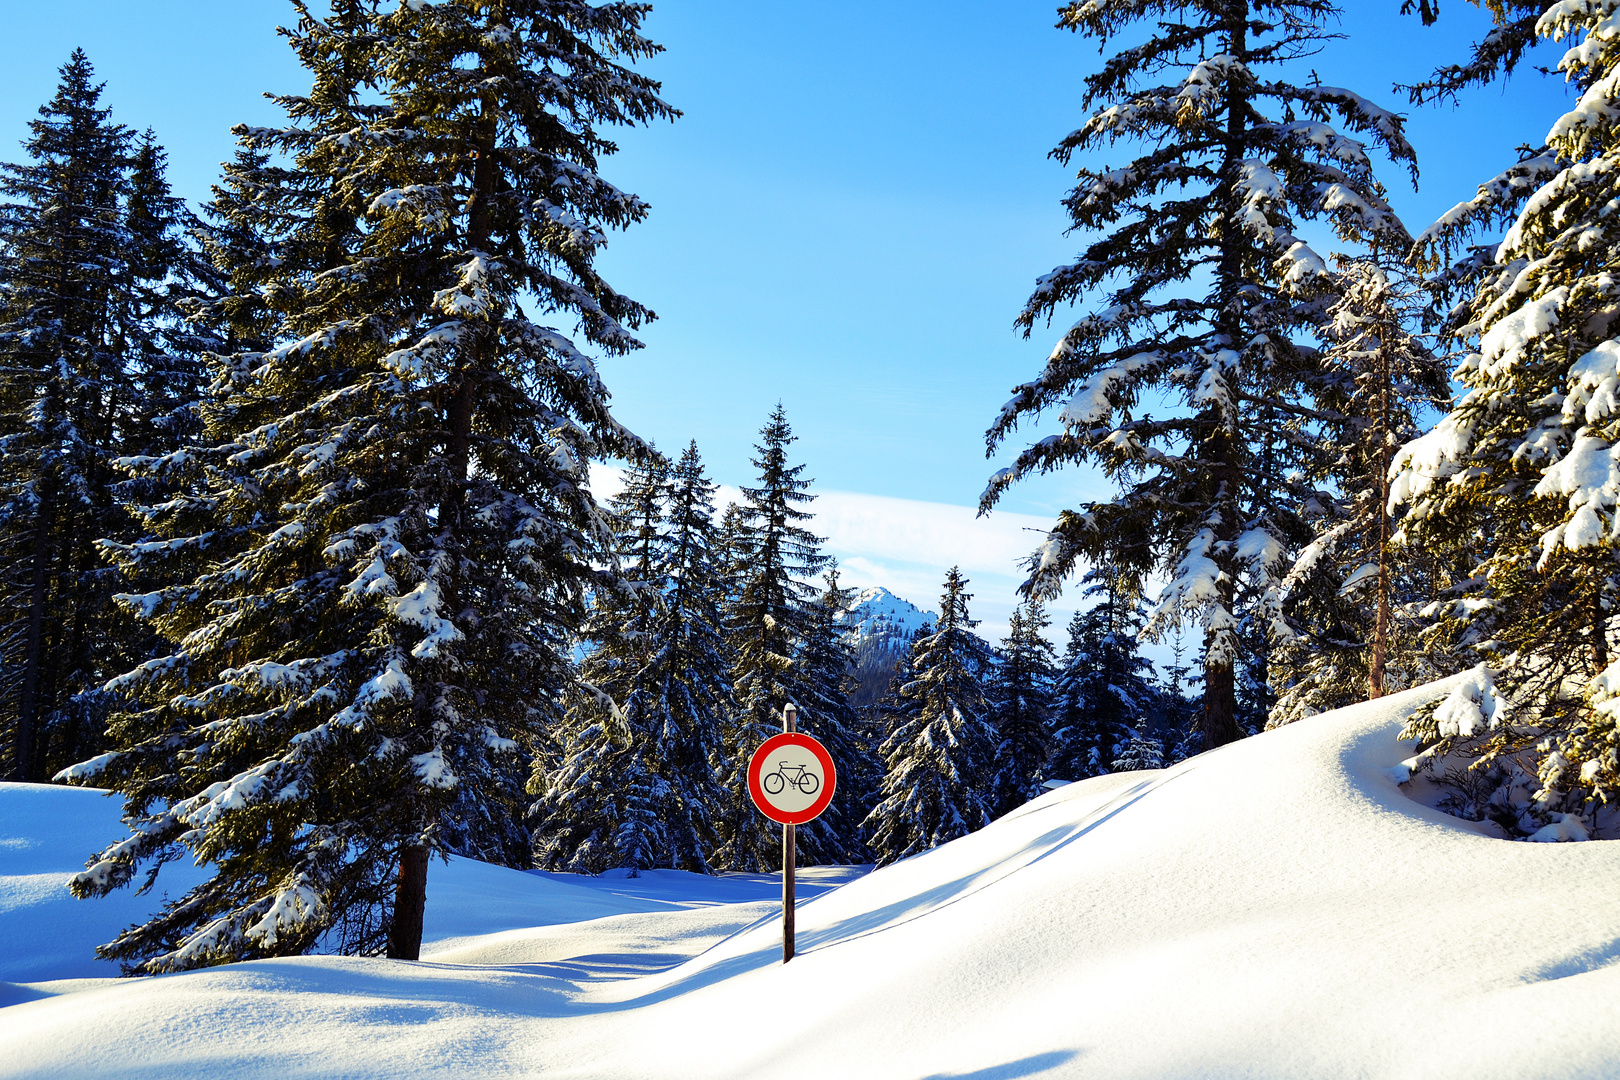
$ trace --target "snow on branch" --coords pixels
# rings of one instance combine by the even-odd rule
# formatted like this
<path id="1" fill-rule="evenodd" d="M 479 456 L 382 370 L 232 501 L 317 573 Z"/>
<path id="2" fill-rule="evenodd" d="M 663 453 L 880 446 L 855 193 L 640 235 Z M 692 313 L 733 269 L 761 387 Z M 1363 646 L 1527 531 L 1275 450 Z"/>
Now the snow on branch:
<path id="1" fill-rule="evenodd" d="M 451 316 L 463 318 L 485 318 L 494 310 L 495 304 L 489 280 L 499 270 L 499 263 L 481 253 L 474 253 L 466 262 L 457 267 L 459 278 L 456 284 L 436 293 L 433 299 L 433 305 Z"/>
<path id="2" fill-rule="evenodd" d="M 1469 358 L 1482 377 L 1496 379 L 1509 377 L 1535 339 L 1551 333 L 1560 323 L 1560 315 L 1570 296 L 1569 288 L 1561 286 L 1525 302 L 1515 310 L 1502 314 L 1513 293 L 1498 300 L 1486 314 L 1484 321 L 1491 324 L 1481 339 L 1479 355 Z"/>
<path id="3" fill-rule="evenodd" d="M 1059 416 L 1059 422 L 1071 429 L 1087 427 L 1109 416 L 1115 407 L 1113 395 L 1116 385 L 1129 380 L 1136 372 L 1162 362 L 1165 356 L 1158 352 L 1142 352 L 1126 358 L 1095 374 L 1079 388 Z"/>
<path id="4" fill-rule="evenodd" d="M 1434 260 L 1439 252 L 1457 244 L 1463 236 L 1494 221 L 1507 219 L 1522 200 L 1557 174 L 1560 166 L 1555 154 L 1537 153 L 1517 163 L 1478 187 L 1475 197 L 1451 208 L 1417 237 L 1412 247 L 1415 255 L 1429 261 Z"/>
<path id="5" fill-rule="evenodd" d="M 1562 408 L 1563 421 L 1573 427 L 1580 424 L 1597 425 L 1620 413 L 1620 341 L 1604 341 L 1579 358 L 1570 368 L 1567 393 Z"/>
<path id="6" fill-rule="evenodd" d="M 1145 640 L 1154 638 L 1179 621 L 1184 613 L 1220 605 L 1221 585 L 1228 578 L 1214 557 L 1217 543 L 1213 529 L 1206 527 L 1195 534 L 1184 547 L 1182 558 L 1175 568 L 1174 576 L 1162 591 L 1155 606 L 1150 612 L 1142 634 Z"/>
<path id="7" fill-rule="evenodd" d="M 1538 498 L 1567 497 L 1570 517 L 1542 534 L 1540 541 L 1543 553 L 1537 565 L 1538 571 L 1544 569 L 1560 546 L 1571 551 L 1602 545 L 1617 538 L 1609 518 L 1620 496 L 1620 461 L 1616 461 L 1619 449 L 1583 428 L 1567 454 L 1546 469 L 1534 493 Z"/>
<path id="8" fill-rule="evenodd" d="M 1393 456 L 1388 474 L 1389 485 L 1388 512 L 1394 514 L 1402 504 L 1411 506 L 1415 518 L 1426 514 L 1430 497 L 1441 484 L 1469 474 L 1462 468 L 1469 455 L 1478 421 L 1473 406 L 1477 392 L 1469 392 L 1431 431 L 1404 445 Z"/>

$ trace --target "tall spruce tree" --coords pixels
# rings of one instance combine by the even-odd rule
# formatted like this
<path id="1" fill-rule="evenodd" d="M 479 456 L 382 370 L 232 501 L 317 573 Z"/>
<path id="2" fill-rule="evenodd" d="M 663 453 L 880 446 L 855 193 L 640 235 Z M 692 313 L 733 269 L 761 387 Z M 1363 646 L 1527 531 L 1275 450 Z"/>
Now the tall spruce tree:
<path id="1" fill-rule="evenodd" d="M 592 873 L 623 866 L 635 873 L 655 866 L 707 872 L 704 853 L 711 839 L 710 813 L 722 797 L 711 769 L 729 699 L 728 670 L 722 632 L 712 507 L 713 491 L 693 443 L 673 470 L 656 460 L 633 470 L 613 507 L 621 524 L 621 556 L 638 589 L 599 595 L 583 634 L 593 642 L 581 675 L 600 695 L 583 696 L 571 714 L 557 764 L 546 777 L 538 804 L 537 862 L 546 867 Z"/>
<path id="2" fill-rule="evenodd" d="M 125 334 L 137 391 L 136 403 L 126 424 L 125 454 L 155 455 L 195 441 L 202 429 L 198 407 L 206 382 L 206 354 L 223 352 L 226 345 L 208 324 L 207 307 L 223 290 L 223 283 L 201 248 L 202 225 L 182 199 L 174 195 L 167 178 L 167 154 L 149 130 L 136 141 L 130 171 L 125 226 L 129 236 L 129 259 L 135 303 Z M 158 502 L 159 492 L 127 487 L 122 497 L 138 503 Z"/>
<path id="3" fill-rule="evenodd" d="M 538 822 L 535 838 L 535 861 L 542 868 L 596 874 L 621 865 L 634 873 L 657 865 L 665 845 L 657 807 L 666 791 L 650 758 L 655 751 L 642 679 L 657 611 L 657 546 L 668 489 L 669 463 L 653 457 L 626 470 L 624 489 L 609 502 L 620 566 L 626 577 L 622 588 L 602 588 L 594 596 L 579 636 L 586 650 L 580 669 L 585 692 L 576 695 L 556 740 L 560 745 L 554 763 L 528 785 L 541 796 L 531 809 Z"/>
<path id="4" fill-rule="evenodd" d="M 865 862 L 867 854 L 861 827 L 872 806 L 881 771 L 874 745 L 866 734 L 863 718 L 852 702 L 854 655 L 834 618 L 849 606 L 851 591 L 840 586 L 836 564 L 824 572 L 825 590 L 809 607 L 810 618 L 796 658 L 798 680 L 799 728 L 825 744 L 837 768 L 837 791 L 833 802 L 816 821 L 797 828 L 797 843 L 804 848 L 806 860 L 812 863 Z"/>
<path id="5" fill-rule="evenodd" d="M 1042 277 L 1018 321 L 1027 333 L 1062 307 L 1102 293 L 1102 303 L 1063 334 L 1038 378 L 1019 387 L 987 433 L 991 453 L 1025 420 L 1058 405 L 1060 431 L 1037 441 L 993 477 L 980 505 L 987 512 L 1018 478 L 1080 460 L 1097 464 L 1119 485 L 1118 495 L 1063 513 L 1030 564 L 1029 593 L 1050 598 L 1079 560 L 1099 562 L 1124 539 L 1132 575 L 1159 573 L 1170 579 L 1146 628 L 1155 636 L 1187 616 L 1203 621 L 1204 739 L 1212 747 L 1239 737 L 1236 675 L 1243 607 L 1264 602 L 1286 569 L 1288 550 L 1310 538 L 1299 511 L 1307 495 L 1294 478 L 1304 457 L 1317 453 L 1309 426 L 1322 372 L 1308 334 L 1321 316 L 1315 295 L 1329 277 L 1328 265 L 1296 231 L 1304 221 L 1323 221 L 1343 239 L 1403 245 L 1406 235 L 1377 182 L 1361 134 L 1407 165 L 1415 161 L 1398 117 L 1347 89 L 1288 81 L 1290 63 L 1318 50 L 1337 11 L 1327 0 L 1078 0 L 1061 9 L 1061 26 L 1117 48 L 1085 82 L 1090 117 L 1052 152 L 1062 163 L 1125 139 L 1140 145 L 1144 153 L 1120 168 L 1084 165 L 1066 202 L 1074 230 L 1099 234 L 1075 260 Z"/>
<path id="6" fill-rule="evenodd" d="M 730 561 L 739 571 L 727 620 L 727 633 L 734 658 L 732 680 L 735 710 L 726 730 L 722 755 L 717 762 L 727 802 L 712 863 L 720 869 L 755 871 L 771 867 L 780 860 L 780 841 L 770 823 L 755 810 L 747 793 L 746 767 L 754 748 L 781 729 L 782 709 L 805 690 L 798 656 L 811 630 L 816 592 L 813 582 L 829 562 L 820 550 L 821 539 L 804 527 L 812 515 L 802 507 L 815 497 L 807 492 L 812 482 L 801 478 L 805 465 L 788 465 L 787 449 L 796 439 L 779 403 L 761 430 L 753 465 L 758 471 L 758 485 L 742 489 L 744 500 L 732 523 Z"/>
<path id="7" fill-rule="evenodd" d="M 1391 544 L 1396 524 L 1388 508 L 1388 471 L 1396 449 L 1419 434 L 1420 414 L 1441 405 L 1449 395 L 1446 368 L 1414 330 L 1428 299 L 1405 270 L 1382 259 L 1341 259 L 1335 300 L 1322 331 L 1327 347 L 1323 358 L 1338 389 L 1321 403 L 1335 418 L 1323 428 L 1329 452 L 1314 505 L 1315 539 L 1302 550 L 1280 591 L 1281 605 L 1272 615 L 1271 630 L 1277 635 L 1270 675 L 1279 697 L 1267 723 L 1271 727 L 1406 687 L 1436 674 L 1422 655 L 1409 609 L 1423 590 L 1425 553 Z"/>
<path id="8" fill-rule="evenodd" d="M 611 418 L 605 388 L 585 347 L 613 355 L 639 346 L 631 332 L 652 313 L 613 290 L 593 268 L 606 231 L 641 219 L 647 206 L 599 177 L 603 126 L 672 117 L 653 82 L 624 65 L 658 49 L 638 33 L 644 5 L 455 0 L 433 4 L 335 0 L 327 17 L 298 2 L 290 42 L 315 81 L 309 94 L 281 97 L 289 127 L 236 130 L 247 147 L 288 157 L 286 170 L 240 169 L 235 180 L 280 219 L 269 253 L 241 245 L 247 264 L 225 266 L 253 331 L 261 302 L 274 349 L 219 357 L 204 447 L 131 464 L 139 472 L 182 470 L 200 493 L 146 515 L 163 542 L 114 549 L 135 570 L 156 553 L 179 573 L 164 587 L 125 601 L 178 647 L 113 681 L 142 704 L 116 720 L 117 751 L 69 771 L 72 778 L 122 790 L 132 835 L 104 850 L 72 884 L 78 895 L 97 895 L 130 882 L 140 863 L 186 855 L 213 867 L 210 878 L 101 950 L 149 972 L 304 951 L 338 921 L 371 910 L 351 948 L 417 956 L 428 862 L 460 824 L 502 816 L 510 759 L 547 737 L 577 682 L 567 647 L 589 591 L 614 587 L 610 531 L 586 484 L 589 461 L 652 452 Z"/>
<path id="9" fill-rule="evenodd" d="M 1120 572 L 1106 566 L 1087 573 L 1084 597 L 1094 600 L 1092 606 L 1073 615 L 1068 628 L 1069 640 L 1055 685 L 1052 748 L 1049 775 L 1072 782 L 1112 771 L 1136 729 L 1144 725 L 1160 706 L 1160 694 L 1152 675 L 1151 663 L 1138 651 L 1137 635 L 1143 623 L 1139 600 Z"/>
<path id="10" fill-rule="evenodd" d="M 125 204 L 129 191 L 131 133 L 111 120 L 88 58 L 78 49 L 61 69 L 57 92 L 29 125 L 25 163 L 0 166 L 0 401 L 0 589 L 4 590 L 5 614 L 0 621 L 0 711 L 8 775 L 35 782 L 97 748 L 110 699 L 99 686 L 129 660 L 127 624 L 112 602 L 120 576 L 102 563 L 94 544 L 101 536 L 129 539 L 130 523 L 115 499 L 113 460 L 123 449 L 123 422 L 138 405 L 126 336 L 139 322 Z"/>
<path id="11" fill-rule="evenodd" d="M 909 663 L 910 681 L 898 690 L 915 711 L 898 722 L 880 749 L 886 767 L 878 802 L 867 819 L 871 847 L 880 865 L 891 863 L 965 835 L 985 825 L 993 817 L 989 791 L 997 739 L 978 672 L 989 668 L 988 646 L 971 632 L 977 621 L 969 618 L 967 581 L 954 566 L 945 579 L 939 619 L 932 632 L 916 641 Z"/>
<path id="12" fill-rule="evenodd" d="M 1606 6 L 1559 3 L 1535 23 L 1541 38 L 1578 38 L 1559 64 L 1582 96 L 1548 131 L 1547 151 L 1481 187 L 1478 197 L 1450 212 L 1422 238 L 1426 256 L 1521 205 L 1503 241 L 1473 277 L 1478 287 L 1452 322 L 1474 348 L 1455 373 L 1466 390 L 1434 430 L 1400 450 L 1390 499 L 1410 507 L 1402 531 L 1416 543 L 1472 547 L 1484 557 L 1441 607 L 1451 633 L 1497 670 L 1472 679 L 1473 693 L 1416 714 L 1406 733 L 1432 743 L 1422 760 L 1437 761 L 1456 751 L 1473 759 L 1480 776 L 1491 772 L 1528 798 L 1501 819 L 1534 828 L 1560 813 L 1578 814 L 1591 827 L 1597 809 L 1620 795 L 1620 735 L 1615 724 L 1620 677 L 1611 646 L 1620 581 L 1615 509 L 1620 497 L 1620 343 L 1614 339 L 1613 263 L 1620 249 L 1610 224 L 1620 168 L 1620 95 L 1615 86 L 1620 54 Z"/>
<path id="13" fill-rule="evenodd" d="M 1017 607 L 1011 616 L 1008 636 L 1003 640 L 1001 662 L 993 675 L 991 721 L 997 737 L 994 776 L 991 786 L 992 816 L 1002 816 L 1040 793 L 1051 751 L 1051 724 L 1053 717 L 1053 686 L 1056 674 L 1054 648 L 1044 635 L 1050 622 L 1039 599 L 1030 599 Z"/>

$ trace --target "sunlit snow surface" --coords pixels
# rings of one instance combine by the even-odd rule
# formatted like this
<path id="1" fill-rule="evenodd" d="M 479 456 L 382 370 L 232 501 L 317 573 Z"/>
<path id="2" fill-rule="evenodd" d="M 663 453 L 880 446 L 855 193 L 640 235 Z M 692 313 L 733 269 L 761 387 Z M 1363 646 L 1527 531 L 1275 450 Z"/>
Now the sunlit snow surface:
<path id="1" fill-rule="evenodd" d="M 770 879 L 720 879 L 709 905 L 694 880 L 669 874 L 632 881 L 529 875 L 461 863 L 429 871 L 429 934 L 440 939 L 420 964 L 310 956 L 88 988 L 0 1009 L 0 1076 L 201 1077 L 423 1076 L 932 1078 L 1111 1077 L 1620 1077 L 1620 843 L 1514 844 L 1407 798 L 1390 772 L 1412 749 L 1394 739 L 1405 711 L 1444 685 L 1309 719 L 1158 772 L 1125 774 L 1061 788 L 967 839 L 858 879 L 800 907 L 800 956 L 783 968 Z M 0 912 L 0 933 L 40 941 L 58 934 L 57 900 Z M 592 920 L 526 929 L 501 920 L 526 910 Z M 21 788 L 34 817 L 82 794 Z M 0 835 L 27 838 L 10 801 L 0 805 Z"/>

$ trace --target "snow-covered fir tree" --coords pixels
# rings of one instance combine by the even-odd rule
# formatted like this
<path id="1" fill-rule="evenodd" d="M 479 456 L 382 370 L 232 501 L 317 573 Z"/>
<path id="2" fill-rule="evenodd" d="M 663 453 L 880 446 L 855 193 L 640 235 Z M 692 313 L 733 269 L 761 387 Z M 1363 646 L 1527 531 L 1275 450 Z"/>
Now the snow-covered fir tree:
<path id="1" fill-rule="evenodd" d="M 670 791 L 656 762 L 655 704 L 645 692 L 652 688 L 643 683 L 658 610 L 659 538 L 669 491 L 669 462 L 657 456 L 628 468 L 623 489 L 609 503 L 621 569 L 627 579 L 621 588 L 599 589 L 579 635 L 587 651 L 579 669 L 585 691 L 576 695 L 558 738 L 557 762 L 530 785 L 541 797 L 534 803 L 536 864 L 541 868 L 595 874 L 620 866 L 635 872 L 658 865 L 666 844 L 658 811 Z"/>
<path id="2" fill-rule="evenodd" d="M 209 327 L 206 311 L 224 285 L 200 248 L 202 225 L 180 198 L 174 195 L 167 178 L 167 155 L 149 130 L 137 140 L 132 158 L 125 220 L 132 282 L 136 292 L 133 316 L 124 332 L 138 393 L 125 440 L 127 453 L 153 455 L 195 440 L 202 428 L 198 405 L 207 381 L 205 354 L 221 352 L 225 344 Z M 152 492 L 137 489 L 122 496 L 145 504 L 158 501 Z"/>
<path id="3" fill-rule="evenodd" d="M 1499 819 L 1526 830 L 1561 821 L 1553 815 L 1576 814 L 1591 829 L 1598 809 L 1620 793 L 1620 737 L 1615 723 L 1620 676 L 1611 647 L 1619 581 L 1615 506 L 1620 499 L 1620 343 L 1615 338 L 1613 261 L 1620 250 L 1610 224 L 1620 176 L 1620 47 L 1607 3 L 1559 3 L 1535 23 L 1540 37 L 1570 41 L 1559 67 L 1581 92 L 1577 103 L 1552 125 L 1546 151 L 1488 183 L 1419 239 L 1430 259 L 1469 230 L 1519 208 L 1505 237 L 1474 277 L 1478 287 L 1451 322 L 1472 347 L 1455 374 L 1466 390 L 1435 429 L 1399 451 L 1390 499 L 1410 508 L 1402 530 L 1414 543 L 1469 546 L 1484 558 L 1438 607 L 1451 634 L 1495 669 L 1476 673 L 1474 692 L 1416 714 L 1407 731 L 1431 744 L 1419 760 L 1433 763 L 1455 752 L 1502 780 L 1497 791 L 1524 796 Z"/>
<path id="4" fill-rule="evenodd" d="M 1309 540 L 1298 470 L 1318 450 L 1308 428 L 1322 370 L 1309 336 L 1322 311 L 1315 298 L 1330 276 L 1327 263 L 1298 232 L 1304 222 L 1321 221 L 1344 239 L 1404 244 L 1405 232 L 1383 196 L 1361 137 L 1383 148 L 1397 163 L 1414 161 L 1399 117 L 1347 89 L 1290 81 L 1291 62 L 1314 52 L 1329 38 L 1336 9 L 1325 0 L 1078 0 L 1061 8 L 1061 25 L 1114 50 L 1085 82 L 1089 118 L 1053 151 L 1058 161 L 1084 161 L 1066 204 L 1074 230 L 1095 236 L 1075 261 L 1042 277 L 1018 321 L 1028 332 L 1063 307 L 1099 296 L 1095 309 L 1063 333 L 1039 377 L 1018 387 L 987 434 L 992 453 L 1024 421 L 1057 407 L 1059 430 L 1030 445 L 992 479 L 980 505 L 988 511 L 1017 479 L 1075 462 L 1094 462 L 1118 484 L 1118 494 L 1063 513 L 1031 562 L 1030 593 L 1052 597 L 1077 563 L 1111 557 L 1136 576 L 1161 573 L 1169 580 L 1146 627 L 1155 637 L 1186 617 L 1203 622 L 1204 740 L 1212 747 L 1239 737 L 1236 671 L 1242 657 L 1240 620 L 1276 590 L 1292 549 Z M 1117 168 L 1094 165 L 1092 154 L 1122 140 L 1141 146 L 1141 155 Z"/>
<path id="5" fill-rule="evenodd" d="M 1165 755 L 1163 741 L 1154 735 L 1141 731 L 1133 733 L 1114 763 L 1114 771 L 1150 770 L 1165 767 Z"/>
<path id="6" fill-rule="evenodd" d="M 711 765 L 721 750 L 720 738 L 731 712 L 731 657 L 725 631 L 726 585 L 720 536 L 713 520 L 715 485 L 708 480 L 695 442 L 690 443 L 673 470 L 663 563 L 664 607 L 654 635 L 659 648 L 652 652 L 652 672 L 662 703 L 663 728 L 657 735 L 678 803 L 664 818 L 671 866 L 708 869 L 703 859 L 714 835 L 712 819 L 727 798 Z"/>
<path id="7" fill-rule="evenodd" d="M 288 40 L 314 78 L 309 94 L 281 96 L 288 126 L 236 129 L 247 147 L 286 156 L 286 168 L 239 172 L 256 205 L 276 208 L 268 252 L 240 244 L 245 263 L 222 268 L 242 298 L 243 337 L 263 328 L 274 348 L 218 357 L 203 445 L 128 463 L 137 475 L 181 471 L 196 490 L 143 512 L 161 542 L 113 548 L 126 567 L 165 574 L 169 585 L 123 600 L 177 646 L 109 684 L 141 703 L 116 720 L 117 749 L 66 774 L 124 792 L 130 835 L 105 849 L 72 884 L 80 896 L 125 886 L 143 863 L 188 856 L 213 868 L 209 878 L 101 950 L 149 973 L 308 949 L 337 922 L 359 920 L 347 947 L 417 956 L 429 857 L 449 850 L 453 830 L 508 813 L 510 762 L 549 735 L 577 682 L 568 646 L 590 592 L 614 587 L 610 530 L 586 483 L 592 458 L 638 459 L 652 452 L 610 416 L 605 388 L 586 349 L 614 355 L 639 347 L 632 332 L 651 312 L 613 290 L 593 268 L 607 230 L 639 220 L 648 208 L 598 175 L 605 126 L 671 117 L 656 84 L 625 65 L 658 49 L 638 32 L 647 8 L 629 3 L 335 1 L 326 15 L 301 4 Z"/>
<path id="8" fill-rule="evenodd" d="M 1048 776 L 1073 781 L 1111 772 L 1135 730 L 1148 722 L 1160 705 L 1160 693 L 1149 661 L 1139 653 L 1138 637 L 1143 621 L 1140 601 L 1121 572 L 1105 565 L 1088 572 L 1083 598 L 1093 601 L 1090 607 L 1075 613 L 1068 626 L 1068 642 L 1054 688 L 1052 752 Z"/>
<path id="9" fill-rule="evenodd" d="M 854 655 L 835 619 L 849 604 L 851 590 L 841 587 L 835 563 L 824 574 L 825 589 L 809 608 L 810 617 L 796 657 L 797 681 L 798 729 L 820 740 L 833 758 L 837 772 L 837 790 L 831 806 L 813 822 L 797 827 L 796 840 L 808 863 L 867 862 L 862 824 L 873 804 L 881 771 L 874 741 L 870 738 L 861 712 L 851 703 Z"/>
<path id="10" fill-rule="evenodd" d="M 1445 367 L 1415 331 L 1428 298 L 1402 267 L 1371 257 L 1340 259 L 1334 302 L 1321 332 L 1327 345 L 1323 358 L 1336 389 L 1319 403 L 1333 418 L 1323 429 L 1328 451 L 1325 473 L 1311 478 L 1322 485 L 1311 508 L 1317 537 L 1301 551 L 1280 590 L 1281 605 L 1271 622 L 1274 641 L 1270 677 L 1278 697 L 1267 722 L 1271 727 L 1390 692 L 1442 675 L 1425 662 L 1409 611 L 1423 580 L 1421 551 L 1392 547 L 1394 524 L 1388 506 L 1388 472 L 1395 450 L 1419 434 L 1423 411 L 1440 406 L 1449 395 Z"/>
<path id="11" fill-rule="evenodd" d="M 722 630 L 711 485 L 694 442 L 673 469 L 657 459 L 630 471 L 624 491 L 614 501 L 626 574 L 642 587 L 599 595 L 582 635 L 593 642 L 581 674 L 598 694 L 584 695 L 571 713 L 556 766 L 547 774 L 535 814 L 541 823 L 536 846 L 537 862 L 543 867 L 592 873 L 619 866 L 638 871 L 656 866 L 706 872 L 705 850 L 711 841 L 710 815 L 722 799 L 711 767 L 729 702 L 728 665 Z"/>
<path id="12" fill-rule="evenodd" d="M 742 487 L 743 501 L 730 523 L 728 563 L 738 572 L 727 618 L 727 638 L 734 658 L 732 677 L 734 711 L 724 735 L 723 752 L 716 761 L 727 803 L 718 821 L 718 843 L 709 861 L 719 869 L 755 871 L 775 866 L 780 860 L 781 841 L 775 827 L 753 807 L 746 785 L 746 765 L 755 748 L 782 729 L 782 708 L 806 691 L 798 658 L 814 622 L 815 578 L 828 566 L 818 538 L 804 525 L 813 516 L 803 507 L 815 497 L 807 492 L 812 482 L 801 477 L 806 466 L 788 464 L 787 450 L 796 439 L 779 403 L 761 430 L 752 465 L 759 471 L 757 485 Z M 806 716 L 806 732 L 818 735 L 814 718 Z M 830 856 L 831 852 L 804 850 L 805 857 Z"/>
<path id="13" fill-rule="evenodd" d="M 1031 598 L 1015 609 L 1011 617 L 1008 636 L 1002 641 L 1000 662 L 992 677 L 990 722 L 996 733 L 997 743 L 990 799 L 993 816 L 1001 816 L 1040 793 L 1051 752 L 1051 723 L 1054 711 L 1055 651 L 1044 632 L 1051 623 L 1040 600 Z"/>
<path id="14" fill-rule="evenodd" d="M 112 602 L 121 580 L 94 549 L 99 537 L 131 538 L 132 523 L 117 504 L 113 460 L 123 449 L 129 416 L 140 409 L 127 339 L 140 328 L 129 230 L 126 223 L 132 136 L 112 121 L 87 56 L 77 49 L 65 65 L 55 94 L 29 125 L 25 162 L 0 167 L 0 340 L 0 593 L 6 600 L 0 622 L 0 732 L 9 776 L 36 782 L 99 748 L 111 696 L 100 691 L 101 682 L 141 657 L 130 646 L 130 624 Z"/>
<path id="15" fill-rule="evenodd" d="M 909 680 L 897 692 L 912 706 L 907 715 L 896 715 L 896 725 L 879 750 L 886 766 L 879 801 L 866 821 L 871 847 L 880 865 L 891 863 L 965 835 L 991 820 L 990 789 L 997 740 L 978 672 L 989 668 L 988 646 L 971 632 L 977 621 L 969 618 L 967 581 L 954 566 L 945 579 L 938 624 L 916 642 L 905 673 Z"/>

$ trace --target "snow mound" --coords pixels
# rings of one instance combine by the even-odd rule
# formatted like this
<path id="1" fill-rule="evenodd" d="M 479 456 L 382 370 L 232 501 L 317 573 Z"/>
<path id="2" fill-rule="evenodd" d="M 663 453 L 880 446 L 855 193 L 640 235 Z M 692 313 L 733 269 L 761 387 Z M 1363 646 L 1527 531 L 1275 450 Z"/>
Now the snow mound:
<path id="1" fill-rule="evenodd" d="M 166 896 L 176 897 L 204 879 L 203 872 L 185 863 L 165 865 L 152 889 L 143 896 L 126 889 L 96 902 L 78 902 L 66 890 L 67 879 L 84 869 L 88 857 L 128 833 L 119 820 L 123 802 L 98 791 L 0 782 L 0 980 L 11 982 L 118 977 L 119 964 L 95 958 L 94 947 L 111 941 L 129 925 L 143 921 L 161 907 Z M 0 986 L 0 1004 L 8 1003 L 5 990 Z"/>
<path id="2" fill-rule="evenodd" d="M 445 948 L 418 964 L 317 957 L 270 961 L 102 987 L 16 1005 L 0 1013 L 0 1076 L 545 1076 L 587 1078 L 824 1077 L 1431 1077 L 1618 1076 L 1620 1065 L 1620 843 L 1507 843 L 1405 796 L 1390 772 L 1406 751 L 1395 737 L 1409 709 L 1452 689 L 1448 682 L 1299 722 L 1160 771 L 1112 776 L 1059 788 L 972 836 L 864 877 L 801 906 L 798 958 L 782 966 L 776 913 L 767 903 L 631 913 L 541 932 L 514 930 Z M 675 962 L 728 929 L 743 928 L 686 962 Z"/>

